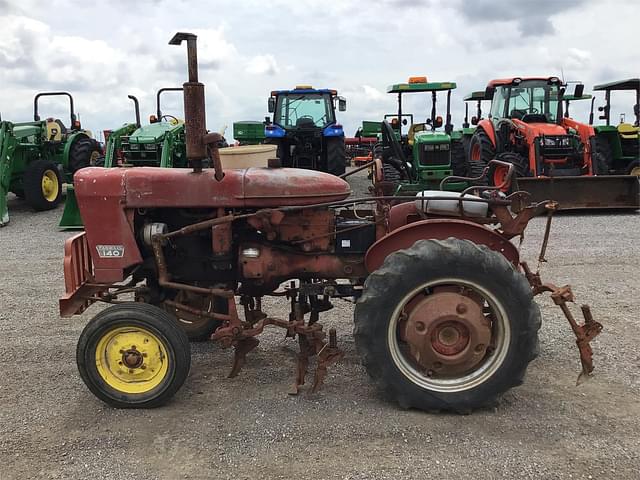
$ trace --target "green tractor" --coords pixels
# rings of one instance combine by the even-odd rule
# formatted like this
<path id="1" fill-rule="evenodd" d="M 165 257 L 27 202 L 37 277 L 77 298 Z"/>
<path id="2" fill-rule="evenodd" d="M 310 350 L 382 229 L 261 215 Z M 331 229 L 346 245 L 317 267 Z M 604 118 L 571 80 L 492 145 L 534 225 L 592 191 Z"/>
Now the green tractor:
<path id="1" fill-rule="evenodd" d="M 10 191 L 22 198 L 36 211 L 50 210 L 56 207 L 62 199 L 62 185 L 66 182 L 71 183 L 73 175 L 76 171 L 93 163 L 101 151 L 100 143 L 93 139 L 89 131 L 83 130 L 75 113 L 73 97 L 68 92 L 41 92 L 34 97 L 34 122 L 15 123 L 4 121 L 0 123 L 0 226 L 6 225 L 9 221 L 7 202 L 7 195 Z M 42 121 L 38 111 L 40 98 L 51 96 L 64 96 L 68 98 L 70 107 L 70 122 L 67 127 L 60 119 L 48 118 Z"/>
<path id="2" fill-rule="evenodd" d="M 156 95 L 156 114 L 151 116 L 149 125 L 142 126 L 138 99 L 132 95 L 127 96 L 134 102 L 135 116 L 135 122 L 125 124 L 117 129 L 104 131 L 106 144 L 104 156 L 96 160 L 96 166 L 102 166 L 108 168 L 126 166 L 141 166 L 182 167 L 186 166 L 186 150 L 184 138 L 184 122 L 172 115 L 162 114 L 160 101 L 162 93 L 169 91 L 183 91 L 180 87 L 159 89 Z M 69 186 L 67 190 L 67 197 L 63 214 L 58 227 L 64 230 L 83 229 L 83 224 L 77 204 L 73 187 Z"/>
<path id="3" fill-rule="evenodd" d="M 407 83 L 396 84 L 388 87 L 387 93 L 397 94 L 398 110 L 396 114 L 386 116 L 381 125 L 381 144 L 376 149 L 374 156 L 377 160 L 374 170 L 374 184 L 378 184 L 382 189 L 381 193 L 397 195 L 414 195 L 419 192 L 430 189 L 438 189 L 443 179 L 450 176 L 465 176 L 465 154 L 462 142 L 462 132 L 453 130 L 450 109 L 451 93 L 456 87 L 455 82 L 428 82 L 426 77 L 411 77 Z M 403 95 L 410 93 L 431 93 L 431 115 L 422 123 L 414 123 L 412 114 L 403 113 Z M 437 113 L 437 92 L 446 92 L 446 123 Z M 467 187 L 467 182 L 456 181 L 443 184 L 445 190 L 459 191 Z M 409 123 L 406 135 L 401 129 Z M 391 121 L 386 120 L 391 116 Z M 444 125 L 444 130 L 439 130 Z"/>
<path id="4" fill-rule="evenodd" d="M 233 123 L 233 138 L 237 141 L 239 145 L 258 145 L 264 143 L 265 139 L 265 126 L 264 122 L 256 121 L 241 121 Z"/>
<path id="5" fill-rule="evenodd" d="M 605 104 L 598 108 L 600 120 L 604 120 L 606 124 L 594 126 L 596 134 L 596 150 L 605 160 L 609 168 L 610 173 L 616 174 L 640 176 L 640 114 L 639 110 L 640 98 L 640 78 L 635 78 L 596 85 L 593 90 L 605 92 Z M 611 93 L 615 91 L 629 91 L 635 93 L 633 112 L 634 118 L 633 123 L 626 121 L 625 115 L 621 114 L 618 126 L 611 124 Z M 589 123 L 593 125 L 594 115 L 594 99 L 592 99 Z"/>

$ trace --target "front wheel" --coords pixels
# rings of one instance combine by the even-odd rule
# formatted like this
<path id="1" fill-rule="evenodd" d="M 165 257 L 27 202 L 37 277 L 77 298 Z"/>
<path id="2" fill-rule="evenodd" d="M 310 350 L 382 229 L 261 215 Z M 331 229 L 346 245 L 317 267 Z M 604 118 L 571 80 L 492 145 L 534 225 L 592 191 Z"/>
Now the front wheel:
<path id="1" fill-rule="evenodd" d="M 76 359 L 81 378 L 94 395 L 109 405 L 120 408 L 151 408 L 164 404 L 181 387 L 188 375 L 190 367 L 190 348 L 187 336 L 168 313 L 157 307 L 146 304 L 131 302 L 110 307 L 99 313 L 87 324 L 80 337 L 77 347 Z"/>
<path id="2" fill-rule="evenodd" d="M 461 412 L 494 405 L 504 391 L 522 383 L 528 363 L 536 357 L 538 349 L 537 333 L 542 320 L 526 279 L 499 253 L 465 240 L 451 238 L 446 240 L 420 240 L 408 249 L 398 251 L 388 256 L 382 267 L 369 276 L 355 310 L 355 341 L 369 375 L 394 399 L 403 407 L 425 410 L 447 410 Z"/>
<path id="3" fill-rule="evenodd" d="M 36 211 L 43 211 L 53 209 L 60 203 L 62 196 L 62 179 L 59 171 L 57 167 L 53 162 L 43 159 L 39 159 L 28 164 L 23 177 L 24 194 L 26 202 Z"/>

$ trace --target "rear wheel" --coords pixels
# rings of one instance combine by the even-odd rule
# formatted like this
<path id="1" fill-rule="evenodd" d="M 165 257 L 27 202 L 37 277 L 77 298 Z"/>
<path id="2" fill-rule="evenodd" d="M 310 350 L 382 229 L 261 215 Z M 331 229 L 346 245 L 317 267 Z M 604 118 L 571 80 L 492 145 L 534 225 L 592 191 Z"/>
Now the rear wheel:
<path id="1" fill-rule="evenodd" d="M 443 241 L 421 239 L 408 249 L 398 251 L 388 256 L 382 267 L 369 276 L 355 310 L 355 341 L 369 375 L 394 399 L 403 407 L 427 410 L 448 410 L 462 412 L 495 404 L 503 392 L 522 383 L 528 363 L 538 354 L 537 334 L 541 321 L 540 314 L 526 279 L 499 253 L 465 240 L 451 238 Z"/>
<path id="2" fill-rule="evenodd" d="M 467 176 L 467 170 L 465 148 L 463 144 L 462 140 L 451 140 L 451 160 L 452 174 L 455 176 Z"/>
<path id="3" fill-rule="evenodd" d="M 595 140 L 595 151 L 592 157 L 593 167 L 594 173 L 597 175 L 608 175 L 613 165 L 613 154 L 609 143 L 605 137 L 597 136 Z"/>
<path id="4" fill-rule="evenodd" d="M 179 309 L 165 303 L 163 303 L 163 308 L 170 313 L 176 318 L 178 324 L 186 334 L 189 340 L 193 342 L 208 340 L 211 335 L 222 323 L 221 321 L 213 318 L 201 317 Z M 197 309 L 213 313 L 227 313 L 228 309 L 227 302 L 223 299 L 216 297 L 213 299 L 190 293 L 186 291 L 180 291 L 173 300 Z"/>
<path id="5" fill-rule="evenodd" d="M 531 175 L 529 168 L 527 159 L 515 152 L 504 152 L 496 156 L 496 160 L 498 160 L 512 164 L 514 167 L 514 175 L 512 178 L 511 184 L 505 188 L 501 189 L 504 193 L 510 193 L 517 190 L 517 178 L 522 177 L 527 177 Z M 508 173 L 508 169 L 501 166 L 491 165 L 487 175 L 491 186 L 497 186 L 502 185 L 505 181 Z"/>
<path id="6" fill-rule="evenodd" d="M 53 162 L 42 159 L 30 163 L 27 167 L 23 179 L 25 201 L 36 211 L 43 211 L 55 208 L 61 200 L 62 192 L 62 180 L 57 166 Z"/>
<path id="7" fill-rule="evenodd" d="M 488 135 L 482 129 L 478 128 L 474 133 L 471 139 L 469 147 L 469 151 L 468 172 L 469 176 L 474 178 L 481 177 L 484 169 L 487 165 L 489 161 L 495 157 L 495 149 Z M 475 183 L 473 184 L 483 186 L 488 185 L 488 178 L 485 176 L 473 182 Z"/>
<path id="8" fill-rule="evenodd" d="M 167 312 L 151 305 L 132 302 L 110 307 L 96 315 L 86 326 L 79 339 L 76 356 L 77 364 L 81 378 L 94 395 L 109 405 L 121 408 L 152 408 L 165 403 L 184 383 L 190 368 L 190 349 L 188 340 L 185 334 Z"/>
<path id="9" fill-rule="evenodd" d="M 99 145 L 96 140 L 90 138 L 85 136 L 81 136 L 74 141 L 70 148 L 68 163 L 70 173 L 74 173 L 78 170 L 95 164 L 98 158 L 101 154 L 101 150 Z"/>
<path id="10" fill-rule="evenodd" d="M 344 141 L 344 137 L 330 137 L 325 139 L 326 151 L 326 164 L 327 172 L 337 176 L 344 174 L 346 170 L 346 158 L 347 160 Z"/>

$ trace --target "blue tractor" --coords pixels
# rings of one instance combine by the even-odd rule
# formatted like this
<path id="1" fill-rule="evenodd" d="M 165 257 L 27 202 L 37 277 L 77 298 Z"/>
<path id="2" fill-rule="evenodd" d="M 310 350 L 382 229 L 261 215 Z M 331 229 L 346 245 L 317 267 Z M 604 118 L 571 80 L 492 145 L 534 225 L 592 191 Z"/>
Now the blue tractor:
<path id="1" fill-rule="evenodd" d="M 339 111 L 346 111 L 346 99 L 338 96 L 336 90 L 324 89 L 316 89 L 305 85 L 297 86 L 291 90 L 282 90 L 272 91 L 268 101 L 268 111 L 273 114 L 272 118 L 266 117 L 265 128 L 266 143 L 277 144 L 277 154 L 283 167 L 296 167 L 316 170 L 338 175 L 345 173 L 346 157 L 343 127 L 336 120 L 336 105 Z"/>

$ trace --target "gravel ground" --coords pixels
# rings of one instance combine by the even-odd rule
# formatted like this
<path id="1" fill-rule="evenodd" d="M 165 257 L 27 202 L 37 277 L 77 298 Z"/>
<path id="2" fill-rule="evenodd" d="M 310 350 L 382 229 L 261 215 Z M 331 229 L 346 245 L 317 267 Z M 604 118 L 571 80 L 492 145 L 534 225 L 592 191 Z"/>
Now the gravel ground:
<path id="1" fill-rule="evenodd" d="M 278 330 L 267 331 L 238 378 L 226 379 L 232 352 L 211 344 L 193 344 L 191 376 L 169 405 L 146 411 L 110 409 L 90 394 L 78 376 L 75 364 L 75 344 L 82 328 L 98 308 L 72 319 L 59 319 L 56 300 L 63 290 L 62 243 L 70 234 L 56 231 L 61 209 L 34 215 L 15 197 L 9 203 L 12 219 L 9 226 L 0 230 L 0 280 L 0 478 L 137 478 L 337 478 L 341 479 L 404 478 L 481 478 L 638 479 L 640 474 L 640 328 L 638 216 L 630 213 L 557 216 L 543 277 L 558 284 L 572 283 L 579 302 L 591 303 L 594 314 L 606 327 L 594 344 L 596 375 L 581 386 L 574 386 L 580 363 L 568 325 L 549 298 L 538 299 L 545 319 L 541 332 L 541 354 L 531 365 L 524 385 L 507 393 L 498 408 L 466 416 L 405 411 L 388 402 L 372 387 L 356 354 L 351 333 L 352 304 L 340 302 L 324 316 L 323 324 L 338 328 L 339 343 L 346 352 L 345 359 L 332 369 L 320 394 L 291 397 L 285 393 L 293 377 L 295 345 Z M 545 220 L 532 221 L 522 251 L 534 266 Z M 284 316 L 283 305 L 269 300 L 266 307 L 271 314 Z M 354 180 L 361 190 L 367 179 L 361 175 Z"/>

